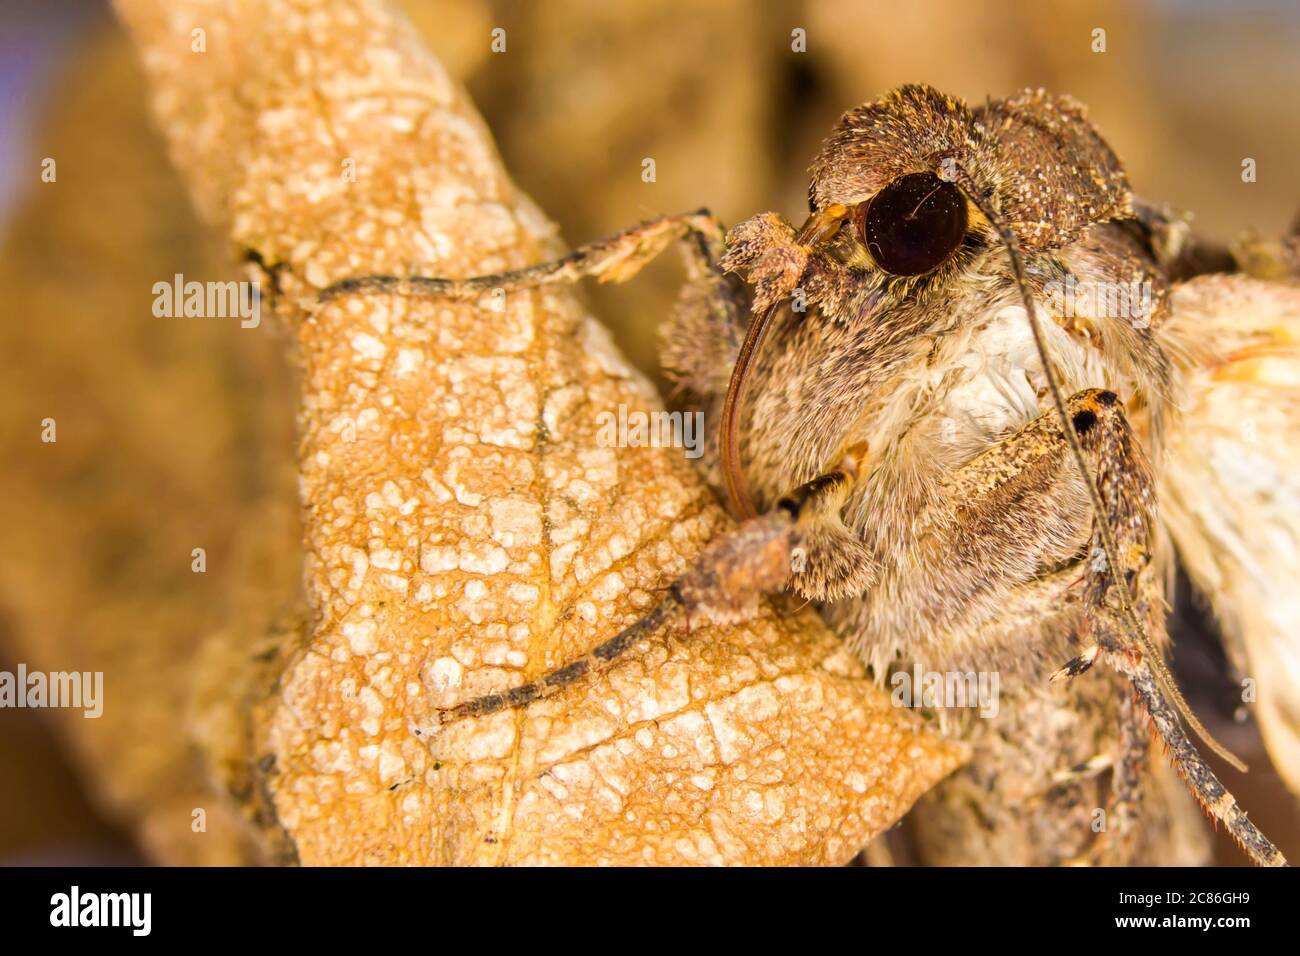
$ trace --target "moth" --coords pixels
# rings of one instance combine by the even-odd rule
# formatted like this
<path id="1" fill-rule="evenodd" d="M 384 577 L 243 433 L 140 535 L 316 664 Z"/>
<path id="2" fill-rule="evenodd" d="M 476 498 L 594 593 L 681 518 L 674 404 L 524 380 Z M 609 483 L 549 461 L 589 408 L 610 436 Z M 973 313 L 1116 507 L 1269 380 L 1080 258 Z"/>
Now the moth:
<path id="1" fill-rule="evenodd" d="M 973 107 L 924 85 L 907 85 L 844 114 L 810 166 L 809 214 L 800 227 L 769 211 L 725 230 L 707 210 L 650 220 L 554 261 L 508 273 L 464 279 L 370 276 L 341 281 L 321 296 L 380 293 L 476 299 L 496 290 L 594 279 L 623 282 L 675 241 L 685 249 L 689 277 L 666 329 L 663 365 L 713 424 L 701 464 L 737 520 L 643 618 L 552 674 L 440 711 L 442 723 L 527 705 L 600 671 L 637 643 L 689 614 L 724 623 L 745 617 L 761 593 L 787 590 L 811 602 L 880 682 L 908 672 L 998 672 L 1002 697 L 995 719 L 939 705 L 939 726 L 971 744 L 972 762 L 925 797 L 909 815 L 926 862 L 1027 864 L 1196 862 L 1195 819 L 1151 744 L 1154 736 L 1191 794 L 1257 864 L 1285 864 L 1203 759 L 1193 736 L 1239 767 L 1189 710 L 1167 667 L 1166 593 L 1180 565 L 1214 606 L 1233 661 L 1259 685 L 1255 712 L 1282 774 L 1300 788 L 1300 606 L 1291 583 L 1300 565 L 1300 241 L 1295 236 L 1237 257 L 1197 240 L 1182 217 L 1134 197 L 1119 159 L 1074 100 L 1034 90 Z"/>

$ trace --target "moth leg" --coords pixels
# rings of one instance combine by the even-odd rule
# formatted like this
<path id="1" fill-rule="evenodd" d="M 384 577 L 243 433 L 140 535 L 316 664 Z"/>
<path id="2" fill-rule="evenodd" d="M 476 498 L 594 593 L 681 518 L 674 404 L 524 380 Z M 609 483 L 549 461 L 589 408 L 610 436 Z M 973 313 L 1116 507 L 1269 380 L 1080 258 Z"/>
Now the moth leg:
<path id="1" fill-rule="evenodd" d="M 1148 660 L 1148 650 L 1130 634 L 1121 594 L 1105 561 L 1094 557 L 1088 572 L 1083 630 L 1087 640 L 1101 649 L 1096 656 L 1130 681 L 1137 704 L 1122 710 L 1121 753 L 1112 787 L 1121 841 L 1132 839 L 1140 796 L 1141 756 L 1137 740 L 1141 733 L 1141 711 L 1149 715 L 1176 768 L 1207 814 L 1222 822 L 1247 855 L 1262 865 L 1282 865 L 1286 861 L 1276 847 L 1251 823 L 1189 739 L 1169 694 L 1177 696 L 1176 689 L 1162 687 L 1160 662 Z M 1106 521 L 1116 546 L 1120 580 L 1132 599 L 1132 611 L 1148 637 L 1146 647 L 1155 648 L 1164 643 L 1164 612 L 1158 584 L 1147 570 L 1154 509 L 1153 479 L 1138 453 L 1123 413 L 1113 393 L 1098 393 L 1095 404 L 1074 415 L 1073 424 L 1096 468 L 1098 487 L 1107 513 L 1095 517 L 1094 522 Z M 1100 545 L 1100 532 L 1094 534 L 1094 556 Z"/>
<path id="2" fill-rule="evenodd" d="M 683 243 L 686 276 L 668 319 L 661 328 L 659 358 L 665 374 L 677 386 L 690 392 L 711 421 L 720 413 L 723 397 L 745 333 L 750 305 L 748 289 L 738 275 L 725 272 L 719 258 L 719 249 L 701 234 L 694 234 Z M 716 430 L 711 429 L 706 439 L 704 469 L 709 472 L 715 466 L 718 452 Z"/>
<path id="3" fill-rule="evenodd" d="M 778 501 L 774 509 L 743 523 L 706 546 L 690 569 L 668 587 L 666 596 L 645 615 L 585 655 L 533 681 L 436 710 L 438 726 L 464 718 L 485 716 L 507 709 L 523 707 L 554 694 L 590 674 L 599 673 L 639 641 L 650 636 L 681 614 L 699 615 L 716 624 L 731 624 L 754 616 L 760 595 L 780 589 L 789 577 L 792 554 L 805 527 L 839 508 L 857 476 L 857 459 L 847 454 L 837 469 L 805 483 Z"/>
<path id="4" fill-rule="evenodd" d="M 988 661 L 987 649 L 1025 645 L 1025 623 L 1075 612 L 1082 599 L 1080 589 L 1069 587 L 1077 578 L 1076 566 L 1088 546 L 1087 503 L 1057 416 L 1046 412 L 951 471 L 908 523 L 912 526 L 905 555 L 882 567 L 878 584 L 892 596 L 889 603 L 855 599 L 827 605 L 827 615 L 867 664 L 882 673 L 896 657 L 917 654 L 927 660 Z M 864 509 L 858 501 L 885 485 L 872 473 L 849 501 L 849 521 L 875 554 L 892 550 L 889 539 L 856 519 Z M 1068 398 L 1067 410 L 1081 423 L 1094 419 L 1100 390 L 1085 390 Z M 813 582 L 805 596 L 835 602 L 834 583 Z M 1086 649 L 1070 666 L 1070 673 L 1083 673 L 1099 649 Z M 920 622 L 903 640 L 897 636 L 899 620 Z M 1022 655 L 1010 650 L 1008 668 Z"/>
<path id="5" fill-rule="evenodd" d="M 720 254 L 724 231 L 717 219 L 704 208 L 693 213 L 665 216 L 645 221 L 607 238 L 582 245 L 558 259 L 498 274 L 461 279 L 406 276 L 372 275 L 344 279 L 329 286 L 320 293 L 320 301 L 328 301 L 343 295 L 358 293 L 382 293 L 475 300 L 489 293 L 546 285 L 574 284 L 586 276 L 604 282 L 622 282 L 628 280 L 674 241 L 692 236 L 702 243 L 715 261 Z"/>
<path id="6" fill-rule="evenodd" d="M 1109 753 L 1099 753 L 1085 761 L 1057 771 L 1052 775 L 1051 782 L 1053 787 L 1068 786 L 1090 779 L 1112 768 L 1114 761 L 1113 755 Z"/>
<path id="7" fill-rule="evenodd" d="M 1081 675 L 1101 660 L 1112 673 L 1100 674 L 1112 703 L 1106 719 L 1116 729 L 1102 745 L 1113 753 L 1111 795 L 1096 794 L 1118 832 L 1113 850 L 1099 845 L 1105 859 L 1123 857 L 1144 794 L 1138 785 L 1144 756 L 1137 744 L 1143 712 L 1150 714 L 1188 788 L 1214 818 L 1224 820 L 1253 858 L 1267 862 L 1281 857 L 1242 815 L 1188 739 L 1159 671 L 1164 662 L 1148 660 L 1144 647 L 1164 642 L 1164 603 L 1149 552 L 1155 505 L 1150 472 L 1113 393 L 1088 389 L 1068 399 L 1069 417 L 1102 495 L 1102 515 L 1113 535 L 1119 575 L 1129 593 L 1129 609 L 1143 623 L 1140 640 L 1134 637 L 1102 553 L 1095 523 L 1091 541 L 1074 537 L 1041 549 L 1037 542 L 1049 540 L 1066 508 L 1078 507 L 1077 480 L 1059 421 L 1050 412 L 956 470 L 945 483 L 940 503 L 920 522 L 930 560 L 911 564 L 890 582 L 919 617 L 943 594 L 942 608 L 960 609 L 937 618 L 933 630 L 946 644 L 920 646 L 925 659 L 952 660 L 948 646 L 960 647 L 963 654 L 980 652 L 975 640 L 997 647 L 1025 641 L 1025 622 L 1051 619 L 1065 607 L 1078 619 L 1083 649 L 1058 675 Z M 980 740 L 987 757 L 977 756 L 978 767 L 948 785 L 955 797 L 934 816 L 934 827 L 952 829 L 961 811 L 953 808 L 958 796 L 978 801 L 982 816 L 1011 822 L 1026 811 L 1028 796 L 1050 785 L 1051 770 L 1006 777 L 1003 754 L 1032 746 L 1046 758 L 1078 745 L 1035 726 L 1016 727 L 1023 740 L 1003 741 L 1009 724 L 992 724 Z M 1082 592 L 1053 575 L 1042 599 L 1029 599 L 1038 590 L 1021 586 L 990 601 L 988 567 L 1048 561 L 1075 540 L 1083 560 L 1060 574 L 1073 580 L 1083 566 Z M 1039 841 L 1055 832 L 1072 855 L 1089 851 L 1051 822 L 1038 822 Z M 861 603 L 845 605 L 847 613 L 835 621 L 839 630 L 852 637 L 866 631 L 853 616 Z M 1076 808 L 1053 797 L 1046 804 L 1060 807 L 1064 826 L 1088 825 Z M 1040 844 L 1008 848 L 1038 863 L 1050 858 Z M 978 773 L 998 765 L 997 787 L 989 789 Z M 1076 689 L 1080 699 L 1096 697 L 1102 685 L 1091 683 Z M 1131 692 L 1136 694 L 1134 713 L 1123 715 L 1121 703 Z M 878 646 L 863 643 L 857 650 L 869 663 Z M 1014 671 L 1019 653 L 1004 663 L 995 660 L 993 666 Z M 984 783 L 987 799 L 977 794 L 966 782 Z M 1075 762 L 1087 760 L 1096 751 L 1075 752 Z M 946 851 L 950 861 L 978 860 Z"/>
<path id="8" fill-rule="evenodd" d="M 1136 855 L 1146 781 L 1149 771 L 1149 734 L 1134 694 L 1124 694 L 1119 701 L 1119 734 L 1114 753 L 1099 755 L 1073 771 L 1086 769 L 1086 775 L 1064 777 L 1060 783 L 1071 783 L 1107 769 L 1111 770 L 1109 794 L 1105 811 L 1105 827 L 1097 836 L 1090 848 L 1066 865 L 1115 866 L 1131 866 Z"/>
<path id="9" fill-rule="evenodd" d="M 1111 791 L 1100 861 L 1106 865 L 1130 865 L 1135 855 L 1146 782 L 1148 778 L 1150 738 L 1144 717 L 1133 695 L 1124 695 L 1120 701 L 1120 736 L 1111 781 Z"/>
<path id="10" fill-rule="evenodd" d="M 1222 784 L 1188 737 L 1176 712 L 1165 696 L 1149 665 L 1135 648 L 1121 646 L 1116 651 L 1107 655 L 1107 662 L 1131 682 L 1141 708 L 1149 715 L 1159 736 L 1165 744 L 1169 757 L 1190 791 L 1207 815 L 1222 823 L 1244 852 L 1257 864 L 1273 866 L 1287 865 L 1285 857 L 1250 821 L 1226 787 Z M 1125 640 L 1118 621 L 1112 620 L 1104 627 L 1113 634 L 1116 645 Z"/>

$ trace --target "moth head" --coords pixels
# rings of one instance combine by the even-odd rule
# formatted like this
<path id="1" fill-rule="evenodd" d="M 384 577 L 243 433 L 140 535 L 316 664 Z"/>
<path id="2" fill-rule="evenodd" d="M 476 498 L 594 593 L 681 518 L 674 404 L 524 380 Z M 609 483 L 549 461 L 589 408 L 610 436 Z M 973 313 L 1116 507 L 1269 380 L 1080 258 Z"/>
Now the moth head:
<path id="1" fill-rule="evenodd" d="M 1073 244 L 1092 223 L 1133 216 L 1129 187 L 1119 161 L 1075 101 L 1033 90 L 974 109 L 925 85 L 907 85 L 843 115 L 810 169 L 809 216 L 797 240 L 808 251 L 825 251 L 890 282 L 891 296 L 906 296 L 915 284 L 935 282 L 958 272 L 980 247 L 1000 243 L 1027 311 L 1033 310 L 1024 265 L 1028 257 Z M 775 303 L 755 314 L 734 366 L 723 407 L 720 442 L 724 480 L 734 512 L 743 518 L 755 514 L 739 458 L 739 416 L 746 380 L 776 307 Z"/>
<path id="2" fill-rule="evenodd" d="M 986 212 L 1000 220 L 1016 238 L 1022 251 L 1031 255 L 1070 245 L 1093 223 L 1132 216 L 1130 189 L 1119 161 L 1078 104 L 1068 98 L 1031 90 L 972 110 L 964 102 L 922 85 L 907 85 L 843 115 L 810 169 L 810 220 L 829 236 L 826 219 L 838 219 L 837 240 L 865 266 L 892 276 L 914 277 L 935 273 L 959 259 L 959 253 L 993 237 Z"/>

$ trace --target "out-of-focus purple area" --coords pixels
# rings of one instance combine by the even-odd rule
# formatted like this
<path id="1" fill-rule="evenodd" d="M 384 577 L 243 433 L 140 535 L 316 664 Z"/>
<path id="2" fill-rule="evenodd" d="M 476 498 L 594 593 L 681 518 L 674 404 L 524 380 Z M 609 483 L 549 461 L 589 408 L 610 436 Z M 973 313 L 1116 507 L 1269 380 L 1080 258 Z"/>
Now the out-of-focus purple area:
<path id="1" fill-rule="evenodd" d="M 107 5 L 93 0 L 5 0 L 0 5 L 0 175 L 0 223 L 2 227 L 21 188 L 20 181 L 24 175 L 39 176 L 39 165 L 32 162 L 30 133 L 39 116 L 51 83 L 65 57 L 73 51 L 78 34 L 109 15 Z"/>

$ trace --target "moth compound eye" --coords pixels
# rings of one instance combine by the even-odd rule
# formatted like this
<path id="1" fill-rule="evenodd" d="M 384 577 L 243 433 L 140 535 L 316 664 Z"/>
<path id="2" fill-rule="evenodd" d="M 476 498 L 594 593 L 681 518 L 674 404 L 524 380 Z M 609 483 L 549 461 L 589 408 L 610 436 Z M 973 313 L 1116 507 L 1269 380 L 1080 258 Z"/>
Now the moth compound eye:
<path id="1" fill-rule="evenodd" d="M 967 210 L 965 198 L 955 185 L 927 172 L 901 176 L 885 187 L 870 200 L 860 205 L 855 214 L 860 237 L 874 261 L 886 272 L 896 275 L 919 275 L 932 271 L 948 259 L 962 241 L 967 228 Z"/>

